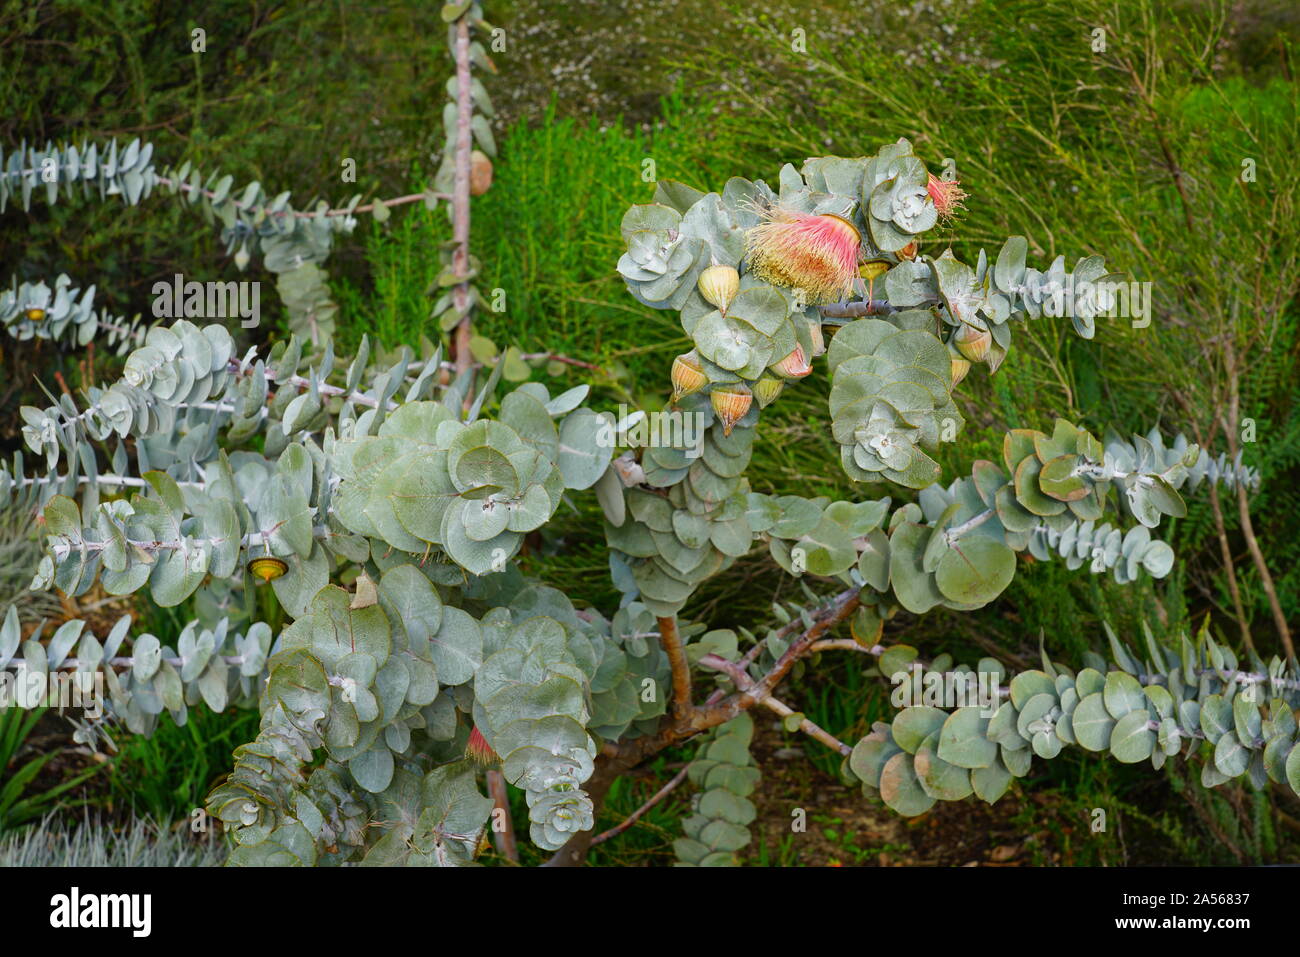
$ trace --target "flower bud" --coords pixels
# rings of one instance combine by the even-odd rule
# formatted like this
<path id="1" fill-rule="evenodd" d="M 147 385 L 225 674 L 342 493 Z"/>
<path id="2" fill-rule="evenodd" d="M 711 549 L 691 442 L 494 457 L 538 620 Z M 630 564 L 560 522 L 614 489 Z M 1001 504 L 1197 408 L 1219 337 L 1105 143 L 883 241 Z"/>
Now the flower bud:
<path id="1" fill-rule="evenodd" d="M 973 362 L 982 362 L 988 355 L 992 342 L 992 337 L 990 331 L 967 324 L 963 322 L 953 339 L 959 352 L 967 359 Z"/>
<path id="2" fill-rule="evenodd" d="M 772 365 L 771 369 L 781 376 L 788 379 L 800 379 L 811 373 L 812 368 L 806 357 L 802 345 L 797 345 L 791 353 Z"/>
<path id="3" fill-rule="evenodd" d="M 670 377 L 673 387 L 673 401 L 675 402 L 686 396 L 698 391 L 708 383 L 708 378 L 699 362 L 698 352 L 693 351 L 677 356 L 673 363 Z"/>
<path id="4" fill-rule="evenodd" d="M 470 185 L 470 192 L 472 196 L 479 196 L 487 192 L 493 181 L 493 165 L 490 158 L 480 150 L 474 150 L 471 154 Z"/>
<path id="5" fill-rule="evenodd" d="M 711 265 L 701 272 L 697 284 L 702 297 L 709 303 L 714 306 L 724 315 L 739 289 L 739 273 L 734 267 L 727 265 Z"/>
<path id="6" fill-rule="evenodd" d="M 968 373 L 971 367 L 971 362 L 960 355 L 951 355 L 951 384 L 950 389 L 955 390 L 957 386 L 961 383 Z"/>
<path id="7" fill-rule="evenodd" d="M 758 402 L 759 408 L 765 408 L 776 399 L 784 388 L 785 380 L 766 372 L 755 382 L 752 391 Z"/>
<path id="8" fill-rule="evenodd" d="M 812 348 L 811 357 L 816 358 L 827 353 L 827 349 L 823 329 L 821 322 L 817 320 L 812 320 L 808 325 L 810 335 Z"/>
<path id="9" fill-rule="evenodd" d="M 719 386 L 713 389 L 710 396 L 712 408 L 723 424 L 724 434 L 729 435 L 735 425 L 750 409 L 753 399 L 753 394 L 749 388 L 742 384 Z"/>
<path id="10" fill-rule="evenodd" d="M 488 766 L 499 763 L 500 759 L 475 725 L 471 731 L 465 752 L 465 756 L 484 766 Z"/>

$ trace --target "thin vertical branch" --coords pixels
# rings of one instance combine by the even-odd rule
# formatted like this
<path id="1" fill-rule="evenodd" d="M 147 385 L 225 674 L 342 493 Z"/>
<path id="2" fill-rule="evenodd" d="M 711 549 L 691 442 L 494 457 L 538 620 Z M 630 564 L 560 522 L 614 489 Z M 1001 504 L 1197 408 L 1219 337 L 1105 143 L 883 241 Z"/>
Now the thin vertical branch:
<path id="1" fill-rule="evenodd" d="M 494 803 L 494 812 L 498 809 L 502 812 L 501 816 L 505 824 L 501 831 L 494 830 L 494 841 L 498 851 L 502 856 L 516 863 L 520 861 L 510 808 L 507 787 L 502 773 L 496 769 L 490 769 L 486 775 L 489 794 Z"/>
<path id="2" fill-rule="evenodd" d="M 1227 584 L 1243 642 L 1251 653 L 1257 654 L 1251 635 L 1242 600 L 1235 570 L 1235 566 L 1226 533 L 1225 520 L 1217 487 L 1217 483 L 1211 482 L 1209 486 L 1209 498 L 1222 560 L 1227 577 Z"/>
<path id="3" fill-rule="evenodd" d="M 1289 626 L 1279 600 L 1274 582 L 1259 545 L 1254 531 L 1245 486 L 1240 482 L 1237 486 L 1237 496 L 1242 529 L 1248 549 L 1261 579 L 1261 584 L 1269 603 L 1271 612 L 1283 646 L 1287 659 L 1293 663 L 1297 660 Z"/>
<path id="4" fill-rule="evenodd" d="M 1260 583 L 1266 595 L 1287 660 L 1296 663 L 1295 650 L 1287 621 L 1279 600 L 1273 578 L 1266 563 L 1253 528 L 1245 483 L 1238 482 L 1236 488 L 1241 528 L 1250 554 L 1260 577 Z M 1232 460 L 1236 460 L 1239 448 L 1236 430 L 1240 421 L 1240 393 L 1238 385 L 1238 369 L 1233 339 L 1229 334 L 1223 343 L 1229 383 L 1229 400 L 1228 419 L 1222 423 Z"/>
<path id="5" fill-rule="evenodd" d="M 1244 645 L 1253 654 L 1257 654 L 1242 600 L 1233 558 L 1227 535 L 1224 514 L 1216 482 L 1208 482 L 1209 501 L 1231 601 Z M 1184 411 L 1200 447 L 1208 451 L 1217 434 L 1218 424 L 1212 422 L 1207 435 L 1202 433 L 1196 421 L 1196 415 L 1189 402 L 1180 390 L 1171 390 L 1171 395 Z"/>
<path id="6" fill-rule="evenodd" d="M 467 276 L 469 269 L 469 251 L 471 216 L 470 188 L 472 139 L 471 129 L 472 113 L 469 17 L 465 15 L 458 20 L 456 30 L 457 122 L 456 130 L 455 171 L 453 194 L 453 240 L 457 244 L 452 263 L 455 276 Z M 457 374 L 472 375 L 472 357 L 469 346 L 471 335 L 470 282 L 466 279 L 453 288 L 453 301 L 461 317 L 455 330 L 454 349 Z M 466 402 L 471 401 L 472 389 L 466 392 Z"/>

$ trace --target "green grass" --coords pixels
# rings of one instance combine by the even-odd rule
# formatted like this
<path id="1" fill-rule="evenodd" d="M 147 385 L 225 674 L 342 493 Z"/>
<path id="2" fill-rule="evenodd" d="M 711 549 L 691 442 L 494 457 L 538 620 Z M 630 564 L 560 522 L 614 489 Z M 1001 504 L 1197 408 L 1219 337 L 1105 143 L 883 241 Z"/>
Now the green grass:
<path id="1" fill-rule="evenodd" d="M 178 728 L 168 717 L 162 718 L 151 736 L 127 735 L 120 740 L 120 750 L 113 758 L 110 775 L 110 791 L 114 805 L 167 822 L 188 817 L 194 809 L 202 807 L 209 790 L 232 768 L 232 752 L 237 746 L 253 740 L 257 734 L 259 716 L 256 711 L 235 709 L 219 714 L 211 713 L 204 705 L 189 709 L 186 725 Z"/>
<path id="2" fill-rule="evenodd" d="M 504 309 L 478 313 L 475 330 L 502 345 L 515 344 L 527 351 L 547 350 L 595 362 L 614 373 L 630 372 L 634 388 L 648 397 L 667 377 L 657 354 L 686 341 L 674 316 L 641 306 L 629 297 L 612 266 L 622 252 L 618 225 L 630 204 L 651 201 L 655 183 L 642 178 L 646 160 L 653 160 L 658 178 L 694 178 L 695 171 L 675 162 L 684 141 L 701 138 L 701 120 L 676 99 L 667 101 L 664 125 L 650 134 L 555 115 L 553 106 L 539 127 L 520 123 L 502 135 L 493 188 L 473 202 L 473 250 L 484 266 L 478 287 L 490 299 L 501 290 Z M 416 208 L 372 228 L 366 250 L 371 282 L 364 287 L 343 280 L 335 285 L 342 311 L 340 350 L 351 350 L 364 332 L 390 346 L 417 343 L 421 335 L 437 338 L 438 330 L 430 318 L 430 287 L 440 270 L 437 245 L 450 237 L 445 206 L 432 212 Z"/>
<path id="3" fill-rule="evenodd" d="M 78 803 L 62 797 L 81 784 L 95 772 L 94 768 L 67 777 L 56 784 L 38 788 L 34 782 L 48 764 L 59 756 L 57 751 L 34 755 L 22 761 L 19 756 L 28 738 L 48 708 L 26 710 L 16 707 L 0 708 L 0 834 L 17 830 L 49 813 L 61 804 Z"/>

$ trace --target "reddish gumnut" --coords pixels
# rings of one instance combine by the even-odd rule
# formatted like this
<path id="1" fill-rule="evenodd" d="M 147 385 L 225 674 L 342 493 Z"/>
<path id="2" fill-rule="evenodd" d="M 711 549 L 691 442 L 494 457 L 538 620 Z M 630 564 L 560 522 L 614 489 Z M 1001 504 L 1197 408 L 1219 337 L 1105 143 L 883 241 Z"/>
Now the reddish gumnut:
<path id="1" fill-rule="evenodd" d="M 471 154 L 470 187 L 471 196 L 480 196 L 487 192 L 493 181 L 493 165 L 491 160 L 485 153 L 475 149 Z"/>
<path id="2" fill-rule="evenodd" d="M 771 369 L 779 375 L 787 379 L 800 379 L 811 373 L 812 367 L 808 361 L 801 345 L 797 345 L 791 353 L 772 365 Z"/>
<path id="3" fill-rule="evenodd" d="M 743 385 L 715 386 L 710 395 L 712 408 L 723 424 L 724 434 L 729 435 L 735 425 L 749 410 L 753 401 L 753 394 L 749 388 Z"/>
<path id="4" fill-rule="evenodd" d="M 670 377 L 673 388 L 672 400 L 675 402 L 686 396 L 697 392 L 707 384 L 708 379 L 699 361 L 698 353 L 693 350 L 691 352 L 677 356 L 673 361 Z"/>

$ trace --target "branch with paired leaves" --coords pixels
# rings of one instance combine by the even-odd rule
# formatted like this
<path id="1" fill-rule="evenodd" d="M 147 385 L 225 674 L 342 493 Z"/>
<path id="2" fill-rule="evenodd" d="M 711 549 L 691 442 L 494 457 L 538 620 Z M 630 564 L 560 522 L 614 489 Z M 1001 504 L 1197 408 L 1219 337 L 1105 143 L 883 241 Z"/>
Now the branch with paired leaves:
<path id="1" fill-rule="evenodd" d="M 0 323 L 15 340 L 42 339 L 74 346 L 85 346 L 92 342 L 102 342 L 121 355 L 143 342 L 147 327 L 138 314 L 130 319 L 113 315 L 107 310 L 94 308 L 94 285 L 82 290 L 74 285 L 70 277 L 60 273 L 52 288 L 44 282 L 18 284 L 16 276 L 10 289 L 0 293 Z"/>

